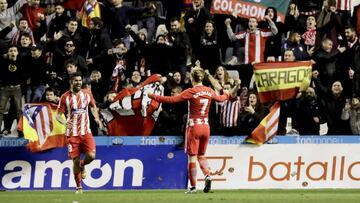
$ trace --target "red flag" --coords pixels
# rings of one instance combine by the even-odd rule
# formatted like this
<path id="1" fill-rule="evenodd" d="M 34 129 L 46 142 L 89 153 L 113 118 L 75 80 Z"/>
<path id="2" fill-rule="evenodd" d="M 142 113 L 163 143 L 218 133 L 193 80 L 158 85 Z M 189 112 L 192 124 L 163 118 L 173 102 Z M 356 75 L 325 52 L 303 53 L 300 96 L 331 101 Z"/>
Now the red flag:
<path id="1" fill-rule="evenodd" d="M 270 112 L 260 123 L 253 131 L 250 136 L 247 137 L 246 140 L 249 143 L 258 144 L 262 144 L 269 140 L 270 139 L 275 135 L 277 134 L 280 112 L 280 104 L 277 100 L 270 109 Z"/>
<path id="2" fill-rule="evenodd" d="M 163 87 L 159 84 L 160 79 L 161 79 L 159 75 L 154 75 L 145 80 L 141 87 L 135 88 L 125 88 L 115 97 L 114 102 L 110 105 L 109 109 L 101 111 L 101 114 L 107 124 L 108 134 L 115 136 L 126 136 L 130 135 L 139 136 L 145 136 L 150 135 L 158 116 L 161 110 L 161 105 L 160 103 L 150 99 L 146 94 L 151 93 L 163 95 Z"/>

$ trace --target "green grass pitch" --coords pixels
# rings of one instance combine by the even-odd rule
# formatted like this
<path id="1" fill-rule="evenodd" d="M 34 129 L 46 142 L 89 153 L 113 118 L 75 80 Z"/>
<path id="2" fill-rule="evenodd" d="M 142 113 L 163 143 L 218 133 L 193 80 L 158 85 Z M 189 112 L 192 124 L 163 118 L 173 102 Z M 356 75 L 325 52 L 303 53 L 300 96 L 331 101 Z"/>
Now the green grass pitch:
<path id="1" fill-rule="evenodd" d="M 144 203 L 148 202 L 155 203 L 184 203 L 188 202 L 195 203 L 215 203 L 219 202 L 223 203 L 227 202 L 236 203 L 308 203 L 312 202 L 317 203 L 360 203 L 360 190 L 328 189 L 330 190 L 214 190 L 207 194 L 200 191 L 195 194 L 184 194 L 184 190 L 142 190 L 120 191 L 85 191 L 80 195 L 74 194 L 74 191 L 4 191 L 0 192 L 0 202 L 3 203 L 122 203 L 126 202 L 137 203 Z"/>

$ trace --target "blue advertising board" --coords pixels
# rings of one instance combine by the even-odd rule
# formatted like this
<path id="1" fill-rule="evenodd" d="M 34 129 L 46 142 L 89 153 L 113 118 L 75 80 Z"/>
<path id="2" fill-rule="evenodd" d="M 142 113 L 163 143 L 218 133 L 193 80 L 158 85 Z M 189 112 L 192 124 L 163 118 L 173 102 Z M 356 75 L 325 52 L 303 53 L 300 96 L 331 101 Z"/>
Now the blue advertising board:
<path id="1" fill-rule="evenodd" d="M 180 136 L 95 136 L 95 141 L 97 146 L 130 145 L 143 146 L 170 145 L 174 146 L 183 142 L 183 138 Z M 275 136 L 265 144 L 360 144 L 360 135 L 354 135 L 352 136 Z M 211 136 L 208 144 L 245 144 L 245 140 L 246 136 Z M 24 146 L 27 144 L 27 140 L 23 138 L 0 138 L 0 147 L 9 147 Z"/>
<path id="2" fill-rule="evenodd" d="M 160 146 L 97 146 L 97 157 L 92 163 L 86 166 L 87 174 L 87 178 L 83 180 L 83 187 L 86 189 L 148 189 L 184 189 L 187 185 L 187 159 L 183 150 L 176 149 L 174 146 L 158 145 Z M 0 162 L 0 190 L 29 190 L 75 189 L 75 183 L 72 172 L 72 161 L 67 158 L 67 149 L 61 148 L 51 150 L 41 153 L 32 153 L 27 151 L 25 147 L 1 147 L 0 150 L 1 157 Z"/>

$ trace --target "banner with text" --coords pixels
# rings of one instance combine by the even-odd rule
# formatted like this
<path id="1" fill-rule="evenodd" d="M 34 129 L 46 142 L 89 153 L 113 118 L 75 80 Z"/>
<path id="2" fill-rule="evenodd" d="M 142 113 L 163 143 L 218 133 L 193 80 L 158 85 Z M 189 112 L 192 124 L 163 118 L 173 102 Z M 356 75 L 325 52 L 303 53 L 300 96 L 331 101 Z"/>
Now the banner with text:
<path id="1" fill-rule="evenodd" d="M 360 158 L 354 154 L 360 154 L 360 149 L 359 144 L 323 144 L 291 145 L 281 144 L 273 145 L 269 144 L 259 147 L 252 145 L 209 145 L 207 152 L 207 157 L 212 170 L 213 189 L 307 189 L 330 188 L 360 188 Z M 203 188 L 204 180 L 201 173 L 198 173 L 199 188 Z"/>
<path id="2" fill-rule="evenodd" d="M 254 72 L 256 85 L 259 95 L 260 100 L 262 103 L 275 101 L 282 100 L 287 100 L 295 97 L 299 90 L 300 89 L 305 90 L 310 84 L 311 79 L 312 75 L 312 63 L 309 61 L 303 61 L 299 62 L 286 62 L 264 63 L 260 63 L 254 64 Z"/>
<path id="3" fill-rule="evenodd" d="M 360 153 L 359 144 L 319 144 L 325 141 L 316 140 L 309 137 L 303 144 L 300 139 L 298 144 L 268 144 L 258 147 L 253 145 L 233 144 L 210 144 L 206 155 L 212 170 L 213 183 L 211 188 L 218 189 L 270 189 L 274 188 L 289 189 L 345 188 L 360 188 L 360 158 L 353 155 Z M 83 180 L 83 186 L 88 189 L 186 189 L 187 173 L 187 158 L 182 150 L 176 150 L 174 146 L 164 145 L 154 146 L 103 146 L 97 147 L 97 157 L 90 165 L 86 166 L 88 177 Z M 75 184 L 72 173 L 72 161 L 67 159 L 67 152 L 65 148 L 60 148 L 37 154 L 28 152 L 25 147 L 2 147 L 0 151 L 2 155 L 0 162 L 0 190 L 32 190 L 75 189 Z M 202 188 L 204 183 L 202 173 L 198 173 L 198 188 Z M 334 139 L 332 143 L 338 143 Z"/>
<path id="4" fill-rule="evenodd" d="M 274 7 L 277 11 L 278 21 L 284 21 L 289 4 L 291 0 L 212 0 L 211 13 L 216 14 L 224 14 L 242 17 L 245 18 L 255 17 L 259 20 L 262 20 L 265 14 L 266 7 Z"/>
<path id="5" fill-rule="evenodd" d="M 88 175 L 83 181 L 83 187 L 86 189 L 169 189 L 185 189 L 187 181 L 187 159 L 183 150 L 176 150 L 174 146 L 114 146 L 110 147 L 104 146 L 97 146 L 97 158 L 91 163 L 85 167 Z M 58 148 L 43 153 L 35 154 L 27 151 L 25 147 L 14 147 L 12 148 L 0 148 L 0 153 L 2 157 L 0 160 L 0 190 L 32 190 L 75 189 L 75 183 L 72 171 L 72 160 L 68 160 L 66 148 Z"/>
<path id="6" fill-rule="evenodd" d="M 183 137 L 181 136 L 116 136 L 95 136 L 94 138 L 97 146 L 106 146 L 108 147 L 113 145 L 140 146 L 173 145 L 171 146 L 177 145 L 183 142 Z M 275 136 L 265 144 L 360 144 L 360 136 L 353 135 L 349 136 L 344 135 L 338 136 L 320 136 Z M 216 144 L 221 145 L 235 145 L 244 144 L 246 136 L 234 136 L 230 137 L 226 136 L 221 136 L 211 135 L 209 142 L 210 145 Z M 18 147 L 27 145 L 27 140 L 23 138 L 0 138 L 0 147 Z"/>

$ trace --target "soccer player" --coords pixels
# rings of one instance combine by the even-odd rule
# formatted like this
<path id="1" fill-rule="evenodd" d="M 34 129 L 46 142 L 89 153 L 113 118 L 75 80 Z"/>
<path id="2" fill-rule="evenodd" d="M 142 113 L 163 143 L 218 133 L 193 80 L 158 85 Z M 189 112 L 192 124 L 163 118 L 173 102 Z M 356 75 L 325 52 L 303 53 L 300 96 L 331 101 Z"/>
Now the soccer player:
<path id="1" fill-rule="evenodd" d="M 94 160 L 95 156 L 95 143 L 90 128 L 88 109 L 89 105 L 92 107 L 92 112 L 95 118 L 96 123 L 102 128 L 102 124 L 99 118 L 98 110 L 92 95 L 88 90 L 82 89 L 82 77 L 80 73 L 75 73 L 70 76 L 70 90 L 66 92 L 61 96 L 58 108 L 58 113 L 56 119 L 61 123 L 66 126 L 66 131 L 65 133 L 67 137 L 68 155 L 73 161 L 73 171 L 76 184 L 76 194 L 82 194 L 81 178 L 83 180 L 86 176 L 85 166 Z M 80 160 L 80 153 L 85 153 L 84 159 Z M 67 120 L 60 116 L 66 113 Z"/>
<path id="2" fill-rule="evenodd" d="M 229 96 L 227 93 L 220 96 L 216 94 L 214 90 L 208 87 L 201 85 L 205 75 L 204 69 L 195 66 L 191 72 L 191 79 L 193 87 L 185 90 L 176 96 L 162 96 L 151 94 L 149 94 L 149 97 L 159 102 L 166 103 L 174 103 L 188 101 L 188 119 L 186 131 L 186 146 L 188 157 L 188 173 L 191 186 L 186 193 L 188 194 L 192 193 L 196 193 L 196 176 L 197 172 L 196 165 L 196 161 L 198 161 L 201 169 L 205 177 L 205 186 L 203 190 L 206 193 L 210 191 L 211 187 L 210 167 L 205 156 L 207 146 L 210 135 L 210 130 L 208 122 L 208 114 L 212 98 L 213 100 L 221 102 L 226 100 Z"/>

